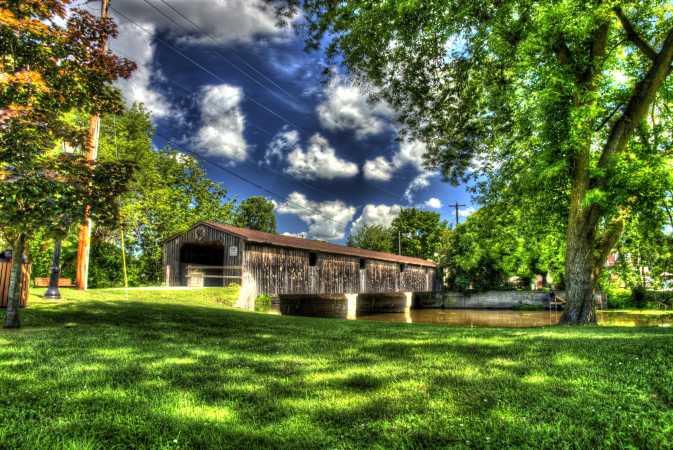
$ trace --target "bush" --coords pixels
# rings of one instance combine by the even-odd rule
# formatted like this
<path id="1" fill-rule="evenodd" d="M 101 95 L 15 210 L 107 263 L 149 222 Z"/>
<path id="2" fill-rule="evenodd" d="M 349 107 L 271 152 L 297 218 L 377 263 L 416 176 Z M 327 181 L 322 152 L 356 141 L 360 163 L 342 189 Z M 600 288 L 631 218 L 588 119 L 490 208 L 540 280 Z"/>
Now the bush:
<path id="1" fill-rule="evenodd" d="M 673 307 L 673 291 L 662 291 L 648 290 L 643 287 L 636 287 L 631 290 L 625 289 L 612 289 L 607 292 L 608 300 L 608 309 L 640 308 L 638 309 L 650 308 L 669 308 Z"/>
<path id="2" fill-rule="evenodd" d="M 673 306 L 673 291 L 658 291 L 650 290 L 645 292 L 645 301 L 647 306 L 653 308 L 658 308 L 662 307 L 669 308 Z"/>
<path id="3" fill-rule="evenodd" d="M 270 296 L 266 294 L 262 294 L 257 297 L 255 301 L 255 311 L 262 312 L 267 312 L 272 306 L 272 300 Z"/>

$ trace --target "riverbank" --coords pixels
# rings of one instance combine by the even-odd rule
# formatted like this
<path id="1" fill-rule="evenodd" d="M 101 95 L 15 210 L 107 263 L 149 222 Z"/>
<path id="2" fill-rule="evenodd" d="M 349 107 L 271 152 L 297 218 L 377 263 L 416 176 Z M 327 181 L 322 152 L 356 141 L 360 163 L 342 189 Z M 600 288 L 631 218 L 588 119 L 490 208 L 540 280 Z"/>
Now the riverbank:
<path id="1" fill-rule="evenodd" d="M 673 447 L 673 334 L 668 328 L 552 327 L 532 329 L 468 328 L 274 316 L 230 309 L 230 293 L 215 290 L 175 293 L 168 291 L 92 291 L 87 294 L 64 290 L 68 298 L 61 303 L 41 301 L 35 294 L 23 315 L 24 328 L 18 331 L 0 331 L 0 383 L 5 386 L 0 411 L 0 444 L 10 448 L 100 448 L 121 447 L 181 448 L 434 447 L 463 446 L 500 448 L 518 446 L 541 447 Z"/>

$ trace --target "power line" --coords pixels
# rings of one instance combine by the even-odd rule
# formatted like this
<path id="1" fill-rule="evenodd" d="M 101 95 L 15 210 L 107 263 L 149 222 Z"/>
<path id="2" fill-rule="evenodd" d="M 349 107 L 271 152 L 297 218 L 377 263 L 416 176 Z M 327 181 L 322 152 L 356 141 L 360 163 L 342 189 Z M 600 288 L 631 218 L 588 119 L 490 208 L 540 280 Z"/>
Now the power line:
<path id="1" fill-rule="evenodd" d="M 223 82 L 228 83 L 225 79 L 216 74 L 164 40 L 156 36 L 151 32 L 147 30 L 123 12 L 111 6 L 110 8 L 128 22 L 132 24 L 145 33 L 154 37 L 159 42 L 173 51 L 177 54 L 205 72 Z M 279 118 L 289 125 L 307 132 L 307 130 L 286 118 L 272 109 L 250 97 L 248 97 L 253 103 Z M 404 197 L 390 192 L 372 183 L 366 183 L 371 187 L 397 201 L 405 202 Z M 175 20 L 168 16 L 147 0 L 142 0 L 172 22 L 184 29 Z M 275 133 L 266 130 L 254 124 L 250 123 L 251 126 L 273 137 Z M 181 86 L 168 80 L 163 81 L 179 88 L 190 95 L 194 95 Z M 302 184 L 325 193 L 327 192 L 307 183 L 300 181 Z M 176 11 L 183 18 L 193 24 L 193 22 L 180 13 L 174 8 L 167 4 L 171 9 Z M 257 80 L 254 80 L 264 88 L 269 89 Z M 165 3 L 164 0 L 159 0 Z"/>
<path id="2" fill-rule="evenodd" d="M 459 209 L 462 207 L 468 206 L 464 204 L 458 204 L 460 203 L 456 202 L 453 204 L 446 205 L 453 208 L 455 208 L 456 228 L 459 224 Z"/>
<path id="3" fill-rule="evenodd" d="M 323 215 L 323 212 L 317 209 L 307 207 L 294 202 L 289 201 L 286 197 L 268 188 L 237 173 L 229 168 L 193 151 L 182 148 L 177 145 L 169 138 L 157 132 L 156 134 L 176 149 L 208 163 L 219 169 L 224 171 L 233 176 L 279 199 L 287 204 L 291 205 L 315 214 Z M 342 224 L 328 217 L 321 217 L 325 220 L 327 220 L 341 226 Z"/>
<path id="4" fill-rule="evenodd" d="M 165 0 L 160 0 L 163 4 L 169 8 L 201 33 L 209 38 L 216 45 L 220 43 L 213 35 L 207 32 L 201 27 L 175 7 Z M 280 91 L 291 99 L 298 100 L 295 96 L 286 90 L 277 83 L 236 54 L 243 64 L 274 86 Z M 230 64 L 240 72 L 243 73 L 254 81 L 267 89 L 271 90 L 232 62 L 229 58 L 216 48 L 211 49 L 222 57 L 227 62 Z M 154 5 L 150 4 L 147 0 L 143 0 L 148 4 L 158 10 Z"/>
<path id="5" fill-rule="evenodd" d="M 155 35 L 151 32 L 147 30 L 135 21 L 119 10 L 111 6 L 111 9 L 132 24 L 145 33 L 152 36 L 159 42 L 174 52 L 187 60 L 206 73 L 224 83 L 228 83 L 228 81 L 210 70 L 180 50 L 176 48 L 164 40 Z M 247 97 L 251 102 L 290 125 L 298 129 L 304 129 L 279 113 L 270 108 L 251 97 Z"/>

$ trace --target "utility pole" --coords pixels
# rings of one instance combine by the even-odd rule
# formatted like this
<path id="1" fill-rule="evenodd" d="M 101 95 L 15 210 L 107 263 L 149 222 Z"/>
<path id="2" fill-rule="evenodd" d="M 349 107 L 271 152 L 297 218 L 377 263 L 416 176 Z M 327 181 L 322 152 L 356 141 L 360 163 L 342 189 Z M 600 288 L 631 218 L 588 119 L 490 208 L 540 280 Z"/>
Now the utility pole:
<path id="1" fill-rule="evenodd" d="M 88 286 L 88 276 L 90 249 L 90 243 L 93 224 L 90 217 L 91 209 L 90 204 L 85 207 L 83 222 L 80 227 L 76 271 L 76 284 L 80 290 L 86 290 Z M 100 132 L 100 114 L 93 114 L 89 120 L 89 126 L 86 145 L 86 160 L 93 163 L 97 158 Z M 101 0 L 101 19 L 109 18 L 109 6 L 110 0 Z M 103 36 L 100 45 L 100 52 L 103 53 L 107 51 L 107 36 Z"/>
<path id="2" fill-rule="evenodd" d="M 462 207 L 468 206 L 464 204 L 459 204 L 457 201 L 456 203 L 448 205 L 450 207 L 456 208 L 455 209 L 455 220 L 456 218 L 455 226 L 454 228 L 458 226 L 459 222 L 459 209 Z"/>

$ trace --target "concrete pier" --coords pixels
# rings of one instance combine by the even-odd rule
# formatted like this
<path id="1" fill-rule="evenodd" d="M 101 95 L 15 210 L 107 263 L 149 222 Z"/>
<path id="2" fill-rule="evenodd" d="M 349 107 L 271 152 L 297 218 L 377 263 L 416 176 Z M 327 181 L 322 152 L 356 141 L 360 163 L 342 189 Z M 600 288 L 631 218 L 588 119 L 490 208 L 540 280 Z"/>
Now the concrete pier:
<path id="1" fill-rule="evenodd" d="M 279 295 L 280 310 L 283 315 L 293 315 L 342 318 L 352 320 L 365 315 L 383 313 L 404 313 L 410 316 L 413 300 L 413 292 L 398 292 L 400 293 L 368 294 L 358 294 L 354 293 L 331 295 Z"/>

